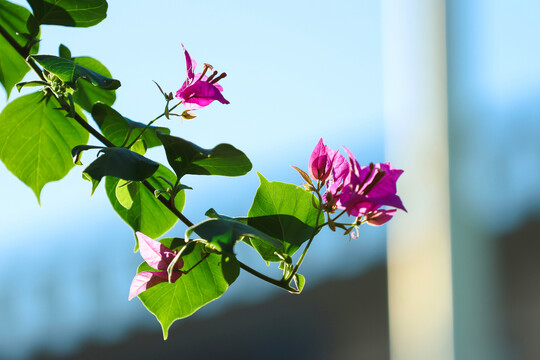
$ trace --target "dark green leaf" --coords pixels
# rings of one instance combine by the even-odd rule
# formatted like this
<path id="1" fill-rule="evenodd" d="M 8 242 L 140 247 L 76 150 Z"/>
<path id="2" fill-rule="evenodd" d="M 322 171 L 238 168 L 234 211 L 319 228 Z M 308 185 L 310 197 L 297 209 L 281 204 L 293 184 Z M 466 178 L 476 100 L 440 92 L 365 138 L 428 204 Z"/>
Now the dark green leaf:
<path id="1" fill-rule="evenodd" d="M 94 104 L 100 101 L 112 107 L 116 99 L 116 95 L 114 90 L 107 90 L 94 86 L 86 81 L 80 79 L 77 83 L 77 89 L 73 94 L 73 100 L 88 112 L 91 112 Z M 104 75 L 105 77 L 112 78 L 112 76 L 108 69 L 101 63 L 97 60 L 90 57 L 75 57 L 72 61 L 76 64 L 82 66 L 95 72 Z"/>
<path id="2" fill-rule="evenodd" d="M 126 144 L 132 142 L 140 133 L 146 125 L 141 123 L 130 120 L 126 118 L 106 104 L 97 102 L 92 109 L 92 115 L 104 135 L 117 146 L 121 146 L 124 142 L 131 129 L 130 137 Z M 169 129 L 162 127 L 158 127 L 150 126 L 143 134 L 141 137 L 146 143 L 147 147 L 153 147 L 161 145 L 161 142 L 156 135 L 156 131 L 164 133 L 170 133 Z"/>
<path id="3" fill-rule="evenodd" d="M 66 59 L 71 60 L 72 60 L 72 57 L 71 52 L 68 47 L 67 48 L 64 44 L 60 44 L 59 49 L 59 56 Z"/>
<path id="4" fill-rule="evenodd" d="M 73 159 L 74 164 L 81 165 L 82 165 L 80 158 L 82 156 L 82 152 L 91 149 L 102 149 L 105 147 L 104 146 L 84 145 L 80 145 L 76 146 L 71 150 L 71 154 Z"/>
<path id="5" fill-rule="evenodd" d="M 203 244 L 196 244 L 194 250 L 182 257 L 184 262 L 183 270 L 185 271 L 189 269 L 206 256 L 208 256 L 188 273 L 183 275 L 174 283 L 162 283 L 152 287 L 138 295 L 139 299 L 150 312 L 155 315 L 162 327 L 164 339 L 167 339 L 169 328 L 174 321 L 189 316 L 201 307 L 222 296 L 228 288 L 238 277 L 240 268 L 235 258 L 217 254 L 205 254 Z M 172 246 L 173 239 L 162 239 L 162 243 L 173 250 L 180 249 Z M 138 271 L 156 271 L 144 263 L 139 266 Z"/>
<path id="6" fill-rule="evenodd" d="M 50 55 L 31 55 L 31 57 L 47 71 L 55 75 L 72 88 L 77 89 L 76 81 L 80 78 L 85 79 L 93 85 L 102 89 L 113 90 L 117 89 L 121 84 L 119 80 L 109 78 L 105 76 L 80 65 L 79 65 L 72 61 L 64 58 Z"/>
<path id="7" fill-rule="evenodd" d="M 169 163 L 176 173 L 179 178 L 187 174 L 202 175 L 210 175 L 239 176 L 244 175 L 251 170 L 252 166 L 251 162 L 243 152 L 228 144 L 220 144 L 210 150 L 204 149 L 184 139 L 168 135 L 157 133 L 165 148 L 167 158 Z"/>
<path id="8" fill-rule="evenodd" d="M 286 254 L 292 256 L 304 242 L 313 236 L 317 225 L 318 210 L 314 208 L 313 201 L 318 202 L 311 193 L 295 185 L 278 182 L 270 182 L 258 173 L 261 183 L 256 194 L 252 205 L 248 213 L 248 224 L 279 240 L 283 245 Z M 265 261 L 281 261 L 274 253 L 276 250 L 267 243 L 263 243 L 256 239 L 251 239 L 251 244 L 261 255 Z M 324 220 L 321 213 L 319 224 Z"/>
<path id="9" fill-rule="evenodd" d="M 230 254 L 234 254 L 233 249 L 236 242 L 244 237 L 254 238 L 261 242 L 265 242 L 277 248 L 283 248 L 280 243 L 271 237 L 255 228 L 234 219 L 228 218 L 214 218 L 208 219 L 200 223 L 194 225 L 187 229 L 185 236 L 187 240 L 191 235 L 194 232 L 201 238 L 212 244 L 216 250 Z"/>
<path id="10" fill-rule="evenodd" d="M 26 73 L 30 70 L 24 59 L 8 42 L 1 34 L 0 36 L 0 80 L 8 96 L 15 84 L 21 81 Z M 31 32 L 29 31 L 27 25 L 28 20 L 32 14 L 28 10 L 18 5 L 13 4 L 5 0 L 0 0 L 0 26 L 22 47 L 26 46 L 27 40 L 22 34 Z M 32 48 L 31 53 L 37 53 L 39 45 L 37 43 Z"/>
<path id="11" fill-rule="evenodd" d="M 27 0 L 32 8 L 37 21 L 41 24 L 60 25 L 74 27 L 89 27 L 100 23 L 106 16 L 108 6 L 106 0 Z"/>
<path id="12" fill-rule="evenodd" d="M 72 148 L 77 145 L 87 143 L 89 135 L 81 126 L 71 119 L 65 117 L 64 112 L 54 109 L 60 107 L 55 99 L 51 98 L 48 102 L 44 101 L 39 102 L 43 97 L 42 91 L 18 98 L 7 105 L 0 115 L 0 158 L 9 170 L 32 189 L 39 200 L 41 190 L 46 183 L 63 178 L 74 165 L 70 153 Z"/>
<path id="13" fill-rule="evenodd" d="M 179 219 L 167 209 L 145 186 L 140 183 L 135 183 L 137 189 L 133 193 L 132 198 L 133 202 L 129 210 L 121 205 L 116 196 L 116 190 L 120 179 L 107 177 L 105 181 L 105 188 L 111 205 L 121 218 L 135 231 L 139 231 L 153 238 L 158 238 L 171 229 Z M 165 167 L 160 165 L 159 169 L 147 180 L 153 187 L 159 190 L 164 190 L 170 187 L 161 177 L 174 184 L 177 181 L 175 175 Z M 182 211 L 185 199 L 184 192 L 180 191 L 174 200 L 177 210 Z M 169 198 L 169 194 L 163 192 L 162 196 Z"/>
<path id="14" fill-rule="evenodd" d="M 108 148 L 104 148 L 100 150 L 101 155 L 86 168 L 83 173 L 88 175 L 90 180 L 92 179 L 98 182 L 105 176 L 111 176 L 126 180 L 137 181 L 141 181 L 146 179 L 155 173 L 159 167 L 159 164 L 126 148 L 112 147 Z"/>

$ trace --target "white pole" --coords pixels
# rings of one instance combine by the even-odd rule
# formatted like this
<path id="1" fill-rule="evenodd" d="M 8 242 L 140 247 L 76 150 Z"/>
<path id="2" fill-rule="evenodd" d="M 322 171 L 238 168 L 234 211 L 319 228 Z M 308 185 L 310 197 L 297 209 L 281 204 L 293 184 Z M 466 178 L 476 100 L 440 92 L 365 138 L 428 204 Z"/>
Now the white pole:
<path id="1" fill-rule="evenodd" d="M 408 210 L 408 214 L 400 213 L 388 224 L 388 269 L 391 359 L 396 360 L 450 360 L 454 358 L 452 296 L 451 255 L 448 154 L 445 10 L 445 0 L 382 0 L 382 34 L 386 156 L 391 165 L 406 170 L 398 182 L 398 192 Z"/>

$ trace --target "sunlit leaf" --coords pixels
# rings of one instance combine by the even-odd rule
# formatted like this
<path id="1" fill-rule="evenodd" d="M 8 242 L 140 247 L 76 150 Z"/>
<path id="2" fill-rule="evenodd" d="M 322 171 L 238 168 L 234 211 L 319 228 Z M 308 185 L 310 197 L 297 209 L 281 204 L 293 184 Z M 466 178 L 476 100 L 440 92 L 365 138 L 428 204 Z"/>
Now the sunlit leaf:
<path id="1" fill-rule="evenodd" d="M 128 181 L 124 180 L 120 180 L 117 185 L 116 190 L 116 197 L 119 203 L 126 209 L 130 209 L 137 195 L 138 191 L 138 186 L 136 182 Z"/>
<path id="2" fill-rule="evenodd" d="M 124 221 L 135 231 L 139 231 L 153 238 L 159 238 L 173 227 L 179 219 L 173 214 L 142 184 L 138 182 L 134 183 L 136 188 L 132 192 L 132 205 L 128 210 L 117 200 L 116 191 L 120 179 L 110 177 L 106 177 L 105 182 L 106 193 L 113 208 Z M 161 177 L 174 184 L 176 180 L 175 175 L 164 166 L 160 166 L 158 170 L 147 181 L 158 190 L 166 190 L 169 186 Z M 184 192 L 180 191 L 175 198 L 175 205 L 178 210 L 182 211 L 185 199 Z M 164 198 L 169 199 L 169 193 L 163 193 Z"/>
<path id="3" fill-rule="evenodd" d="M 89 133 L 72 119 L 65 117 L 65 113 L 54 109 L 60 107 L 55 99 L 51 98 L 48 102 L 44 101 L 39 102 L 43 96 L 43 92 L 37 92 L 18 98 L 7 105 L 0 115 L 0 158 L 9 170 L 32 189 L 39 200 L 41 189 L 49 182 L 62 179 L 74 165 L 71 156 L 71 149 L 77 145 L 88 143 Z"/>
<path id="4" fill-rule="evenodd" d="M 282 243 L 286 254 L 292 256 L 304 242 L 314 235 L 317 225 L 317 217 L 319 212 L 312 204 L 318 202 L 311 193 L 295 185 L 278 182 L 270 182 L 259 173 L 260 184 L 251 207 L 248 213 L 248 224 L 275 238 Z M 281 261 L 274 253 L 276 249 L 256 239 L 250 239 L 250 242 L 266 261 Z M 319 225 L 323 220 L 322 214 L 319 219 Z"/>
<path id="5" fill-rule="evenodd" d="M 9 96 L 15 84 L 21 81 L 25 75 L 30 69 L 25 60 L 9 43 L 1 34 L 0 36 L 0 81 Z M 18 5 L 13 4 L 5 0 L 0 0 L 0 26 L 22 47 L 26 46 L 27 40 L 22 34 L 32 32 L 27 28 L 27 23 L 31 13 L 26 9 Z M 32 48 L 30 53 L 37 53 L 39 46 L 37 42 Z"/>
<path id="6" fill-rule="evenodd" d="M 208 254 L 204 252 L 204 245 L 196 244 L 194 250 L 182 257 L 184 264 L 182 270 L 186 271 L 204 259 L 188 273 L 183 275 L 174 283 L 165 282 L 152 287 L 138 295 L 139 298 L 147 309 L 156 316 L 162 327 L 164 339 L 168 338 L 168 331 L 172 323 L 177 320 L 189 316 L 206 304 L 222 296 L 231 284 L 235 281 L 239 274 L 239 265 L 234 257 L 216 254 Z M 164 239 L 160 242 L 173 250 L 177 250 L 185 244 L 179 241 L 175 244 L 173 239 Z M 156 271 L 144 263 L 139 266 L 138 271 Z"/>

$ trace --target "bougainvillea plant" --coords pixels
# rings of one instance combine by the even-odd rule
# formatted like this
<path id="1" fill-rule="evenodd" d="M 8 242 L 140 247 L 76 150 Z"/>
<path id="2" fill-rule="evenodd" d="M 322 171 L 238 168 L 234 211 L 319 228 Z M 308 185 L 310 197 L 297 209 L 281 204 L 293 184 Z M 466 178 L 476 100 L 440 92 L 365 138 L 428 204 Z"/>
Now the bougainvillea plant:
<path id="1" fill-rule="evenodd" d="M 306 280 L 298 271 L 316 235 L 325 227 L 358 238 L 358 227 L 365 223 L 376 226 L 384 224 L 392 218 L 398 209 L 406 210 L 397 194 L 396 183 L 403 171 L 384 163 L 360 165 L 348 149 L 344 149 L 347 158 L 319 140 L 307 162 L 307 171 L 294 167 L 305 182 L 303 186 L 271 181 L 259 174 L 260 183 L 246 216 L 230 218 L 210 208 L 206 213 L 207 219 L 195 225 L 183 215 L 184 191 L 192 188 L 181 182 L 185 175 L 243 176 L 251 170 L 252 164 L 243 152 L 228 144 L 220 144 L 211 149 L 204 149 L 185 139 L 170 134 L 169 128 L 152 126 L 159 118 L 176 116 L 193 120 L 199 108 L 229 103 L 219 82 L 227 76 L 205 63 L 200 73 L 195 73 L 197 65 L 182 44 L 186 65 L 186 77 L 174 94 L 158 88 L 164 96 L 165 112 L 146 123 L 132 121 L 112 108 L 120 82 L 113 78 L 105 66 L 92 57 L 73 57 L 67 46 L 61 45 L 58 56 L 39 54 L 40 28 L 44 24 L 89 28 L 106 18 L 107 4 L 105 0 L 28 0 L 31 11 L 5 0 L 0 0 L 0 81 L 9 96 L 13 88 L 39 87 L 38 91 L 19 97 L 7 104 L 0 114 L 0 159 L 11 172 L 33 190 L 38 200 L 44 184 L 63 178 L 76 164 L 81 165 L 82 152 L 91 151 L 99 155 L 82 170 L 83 178 L 92 183 L 92 194 L 103 179 L 106 193 L 114 210 L 136 232 L 136 246 L 144 261 L 135 273 L 131 287 L 126 283 L 126 294 L 129 300 L 137 296 L 161 324 L 165 340 L 170 326 L 176 320 L 189 316 L 206 304 L 220 297 L 237 278 L 241 269 L 291 293 L 301 293 Z M 282 272 L 281 278 L 272 278 L 253 269 L 236 257 L 235 248 L 239 243 L 249 246 L 267 263 L 277 263 Z M 147 148 L 163 146 L 169 165 L 160 164 L 145 156 Z M 183 225 L 179 229 L 183 237 L 158 239 L 176 225 L 179 219 Z M 35 73 L 36 80 L 20 82 L 30 69 Z M 89 134 L 101 142 L 101 146 L 88 145 Z M 85 113 L 92 115 L 95 125 L 88 123 Z"/>

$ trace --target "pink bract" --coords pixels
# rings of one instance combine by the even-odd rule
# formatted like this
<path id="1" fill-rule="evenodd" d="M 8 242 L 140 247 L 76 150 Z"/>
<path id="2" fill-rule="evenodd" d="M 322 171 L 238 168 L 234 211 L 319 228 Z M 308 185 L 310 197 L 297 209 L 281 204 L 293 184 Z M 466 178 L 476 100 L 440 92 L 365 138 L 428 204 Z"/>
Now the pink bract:
<path id="1" fill-rule="evenodd" d="M 225 99 L 221 93 L 224 89 L 216 82 L 218 81 L 226 76 L 226 72 L 216 77 L 217 71 L 208 77 L 205 75 L 206 71 L 211 67 L 205 64 L 205 70 L 201 73 L 195 74 L 195 69 L 197 64 L 191 57 L 185 48 L 183 44 L 182 45 L 186 61 L 187 77 L 181 87 L 176 93 L 176 97 L 181 100 L 186 108 L 190 110 L 196 110 L 209 105 L 216 100 L 224 104 L 229 104 L 229 101 Z"/>
<path id="2" fill-rule="evenodd" d="M 168 282 L 168 277 L 167 268 L 176 255 L 176 252 L 171 250 L 159 242 L 152 239 L 144 234 L 137 232 L 136 235 L 138 239 L 139 243 L 140 254 L 149 266 L 159 271 L 143 271 L 137 274 L 134 278 L 131 285 L 128 299 L 130 300 L 144 291 L 160 283 Z M 176 269 L 173 271 L 171 281 L 174 283 L 183 274 L 180 270 L 183 266 L 183 260 L 179 259 L 175 265 Z"/>
<path id="3" fill-rule="evenodd" d="M 311 155 L 309 162 L 309 172 L 311 177 L 316 180 L 326 180 L 326 191 L 322 198 L 332 207 L 345 210 L 348 215 L 359 217 L 365 216 L 368 223 L 375 226 L 384 224 L 394 216 L 396 210 L 380 209 L 384 206 L 388 206 L 406 211 L 400 198 L 397 194 L 396 182 L 404 171 L 394 168 L 388 163 L 379 163 L 361 167 L 350 149 L 344 148 L 348 156 L 348 161 L 337 151 L 330 148 L 320 139 Z"/>

